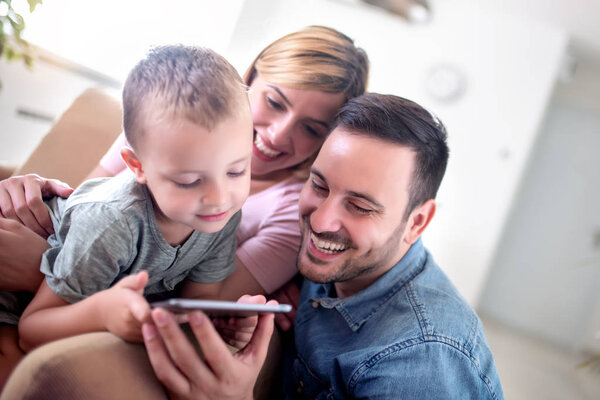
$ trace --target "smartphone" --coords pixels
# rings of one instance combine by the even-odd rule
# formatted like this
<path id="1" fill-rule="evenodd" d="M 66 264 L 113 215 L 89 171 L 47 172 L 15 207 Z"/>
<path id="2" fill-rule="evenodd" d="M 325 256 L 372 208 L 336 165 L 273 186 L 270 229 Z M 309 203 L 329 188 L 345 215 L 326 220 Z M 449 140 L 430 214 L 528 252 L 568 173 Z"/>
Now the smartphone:
<path id="1" fill-rule="evenodd" d="M 292 310 L 292 306 L 287 304 L 269 305 L 271 304 L 251 304 L 226 301 L 172 298 L 167 300 L 150 303 L 151 308 L 163 308 L 177 314 L 188 313 L 193 311 L 200 310 L 212 317 L 244 317 L 267 313 L 285 313 Z"/>

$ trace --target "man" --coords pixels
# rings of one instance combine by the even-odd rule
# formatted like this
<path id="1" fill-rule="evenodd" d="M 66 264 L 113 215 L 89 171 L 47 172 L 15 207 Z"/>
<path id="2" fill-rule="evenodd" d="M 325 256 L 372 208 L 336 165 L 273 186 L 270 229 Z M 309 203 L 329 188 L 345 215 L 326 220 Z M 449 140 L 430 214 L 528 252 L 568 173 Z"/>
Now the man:
<path id="1" fill-rule="evenodd" d="M 503 399 L 502 389 L 480 321 L 435 263 L 420 238 L 436 212 L 435 196 L 444 174 L 448 156 L 445 131 L 440 122 L 415 103 L 395 96 L 369 94 L 350 100 L 341 111 L 311 170 L 311 174 L 299 198 L 303 241 L 298 257 L 298 268 L 305 278 L 295 318 L 295 342 L 286 354 L 285 395 L 289 398 L 312 398 Z M 154 325 L 144 325 L 144 341 L 156 375 L 174 397 L 187 399 L 210 398 L 251 398 L 251 391 L 262 362 L 272 327 L 272 319 L 261 318 L 252 340 L 246 348 L 234 356 L 228 351 L 212 326 L 202 314 L 192 315 L 190 325 L 204 351 L 205 360 L 199 358 L 171 316 L 160 309 L 153 311 Z"/>
<path id="2" fill-rule="evenodd" d="M 444 127 L 424 109 L 412 102 L 398 97 L 369 94 L 352 100 L 340 111 L 332 132 L 324 144 L 311 170 L 311 175 L 299 198 L 303 241 L 298 257 L 298 268 L 305 279 L 295 319 L 295 356 L 286 373 L 286 395 L 290 397 L 313 398 L 382 398 L 497 399 L 503 396 L 492 355 L 487 345 L 480 321 L 435 263 L 419 239 L 433 217 L 436 207 L 434 199 L 446 168 L 448 152 Z"/>

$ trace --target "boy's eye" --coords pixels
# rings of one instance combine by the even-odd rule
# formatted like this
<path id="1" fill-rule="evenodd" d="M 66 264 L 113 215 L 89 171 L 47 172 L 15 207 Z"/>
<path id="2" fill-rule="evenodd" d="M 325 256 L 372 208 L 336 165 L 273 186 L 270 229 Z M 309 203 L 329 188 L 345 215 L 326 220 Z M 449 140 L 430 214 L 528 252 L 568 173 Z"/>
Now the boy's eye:
<path id="1" fill-rule="evenodd" d="M 226 174 L 230 177 L 239 177 L 245 175 L 246 171 L 246 169 L 236 172 L 232 171 L 233 172 L 229 172 Z"/>
<path id="2" fill-rule="evenodd" d="M 284 108 L 280 103 L 279 103 L 273 99 L 267 96 L 266 99 L 267 103 L 273 108 L 280 111 L 285 109 Z"/>
<path id="3" fill-rule="evenodd" d="M 189 189 L 198 186 L 201 182 L 201 180 L 199 179 L 195 181 L 190 183 L 185 183 L 173 182 L 177 187 L 185 189 Z"/>
<path id="4" fill-rule="evenodd" d="M 315 181 L 316 180 L 311 180 L 311 186 L 313 187 L 314 191 L 320 194 L 327 194 L 328 190 L 326 187 L 322 186 Z"/>

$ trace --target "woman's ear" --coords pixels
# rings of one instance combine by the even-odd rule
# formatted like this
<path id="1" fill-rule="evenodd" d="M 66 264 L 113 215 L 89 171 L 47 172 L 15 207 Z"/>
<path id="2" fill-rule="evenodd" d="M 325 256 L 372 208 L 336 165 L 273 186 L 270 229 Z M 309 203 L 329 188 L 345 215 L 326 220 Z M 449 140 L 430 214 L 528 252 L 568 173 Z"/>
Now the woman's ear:
<path id="1" fill-rule="evenodd" d="M 141 184 L 145 184 L 147 180 L 146 179 L 144 174 L 143 167 L 141 161 L 137 157 L 134 151 L 129 148 L 125 147 L 121 149 L 121 155 L 124 161 L 128 167 L 134 174 L 137 182 Z"/>
<path id="2" fill-rule="evenodd" d="M 435 200 L 431 199 L 426 201 L 412 211 L 408 218 L 407 227 L 406 227 L 403 240 L 411 245 L 421 236 L 427 226 L 428 226 L 434 215 L 436 210 L 436 205 Z"/>

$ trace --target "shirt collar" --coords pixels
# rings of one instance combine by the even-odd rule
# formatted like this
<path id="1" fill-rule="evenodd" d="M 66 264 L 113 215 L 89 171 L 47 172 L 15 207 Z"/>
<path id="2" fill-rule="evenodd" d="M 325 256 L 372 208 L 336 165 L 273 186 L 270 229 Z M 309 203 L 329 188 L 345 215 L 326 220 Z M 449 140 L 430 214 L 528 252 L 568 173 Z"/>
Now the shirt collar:
<path id="1" fill-rule="evenodd" d="M 335 309 L 340 313 L 352 330 L 356 331 L 370 318 L 392 297 L 407 283 L 423 270 L 427 256 L 427 252 L 422 243 L 421 239 L 418 239 L 398 263 L 367 288 L 349 297 L 341 299 L 336 297 L 328 297 L 333 290 L 333 283 L 319 285 L 311 301 L 319 303 L 323 308 Z"/>

